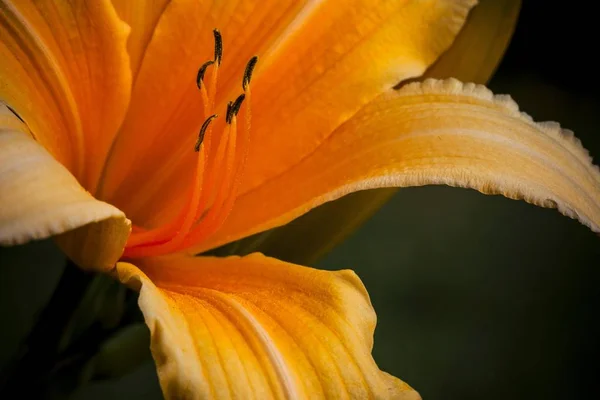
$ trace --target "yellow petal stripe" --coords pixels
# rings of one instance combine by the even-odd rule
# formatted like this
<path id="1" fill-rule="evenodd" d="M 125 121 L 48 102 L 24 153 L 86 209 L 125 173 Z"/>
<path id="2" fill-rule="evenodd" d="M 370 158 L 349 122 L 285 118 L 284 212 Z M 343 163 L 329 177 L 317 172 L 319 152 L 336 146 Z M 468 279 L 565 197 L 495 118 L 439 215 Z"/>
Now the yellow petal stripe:
<path id="1" fill-rule="evenodd" d="M 286 263 L 257 254 L 244 257 L 219 258 L 175 256 L 141 260 L 138 267 L 127 263 L 118 263 L 117 268 L 118 279 L 141 291 L 139 303 L 151 332 L 151 348 L 157 367 L 161 385 L 166 398 L 223 399 L 384 399 L 415 399 L 419 396 L 404 383 L 379 370 L 371 356 L 372 339 L 376 318 L 364 287 L 355 274 L 349 271 L 328 272 Z"/>
<path id="2" fill-rule="evenodd" d="M 572 132 L 560 129 L 556 123 L 535 123 L 526 115 L 519 112 L 516 104 L 507 96 L 495 96 L 483 86 L 461 83 L 453 79 L 444 81 L 429 80 L 408 85 L 400 90 L 385 93 L 367 106 L 334 133 L 318 150 L 285 173 L 239 198 L 232 213 L 222 229 L 207 243 L 193 250 L 205 249 L 286 223 L 320 204 L 358 190 L 381 187 L 401 187 L 440 184 L 472 188 L 487 194 L 499 194 L 546 207 L 556 207 L 562 213 L 578 220 L 596 232 L 600 232 L 600 172 Z"/>
<path id="3" fill-rule="evenodd" d="M 67 255 L 77 261 L 82 268 L 109 269 L 120 256 L 130 230 L 130 224 L 121 211 L 110 205 L 96 200 L 82 188 L 74 177 L 40 145 L 32 138 L 26 127 L 4 106 L 0 106 L 0 245 L 12 245 L 24 243 L 30 240 L 45 238 L 79 228 L 74 238 L 67 239 L 71 234 L 65 234 L 65 239 L 77 243 Z M 86 248 L 92 252 L 81 253 Z"/>

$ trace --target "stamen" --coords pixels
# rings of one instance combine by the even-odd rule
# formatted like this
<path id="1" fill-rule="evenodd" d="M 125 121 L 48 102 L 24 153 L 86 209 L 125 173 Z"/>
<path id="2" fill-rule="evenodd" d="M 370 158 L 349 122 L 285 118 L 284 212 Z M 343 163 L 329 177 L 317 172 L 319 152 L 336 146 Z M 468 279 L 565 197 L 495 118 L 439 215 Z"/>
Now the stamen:
<path id="1" fill-rule="evenodd" d="M 215 199 L 220 191 L 219 187 L 223 186 L 223 176 L 225 169 L 227 154 L 228 144 L 231 131 L 230 125 L 226 125 L 223 132 L 219 136 L 219 140 L 212 156 L 209 167 L 207 171 L 207 178 L 205 181 L 205 188 L 203 195 L 202 204 L 209 207 L 213 205 Z"/>
<path id="2" fill-rule="evenodd" d="M 199 68 L 197 75 L 196 82 L 198 89 L 202 89 L 202 82 L 204 78 L 207 68 L 212 65 L 216 61 L 210 60 L 206 62 Z"/>
<path id="3" fill-rule="evenodd" d="M 128 257 L 139 257 L 140 255 L 147 254 L 149 248 L 161 249 L 172 248 L 174 244 L 180 244 L 183 238 L 181 235 L 187 233 L 193 223 L 189 221 L 190 217 L 190 210 L 196 210 L 201 193 L 205 166 L 205 160 L 204 147 L 200 147 L 200 151 L 196 160 L 196 166 L 193 179 L 194 184 L 188 204 L 181 211 L 171 222 L 150 230 L 132 233 L 128 240 L 124 255 Z M 174 241 L 177 237 L 178 241 Z"/>
<path id="4" fill-rule="evenodd" d="M 218 29 L 214 29 L 213 31 L 215 43 L 214 56 L 214 60 L 219 66 L 221 63 L 223 52 L 223 48 L 222 37 L 219 30 Z"/>
<path id="5" fill-rule="evenodd" d="M 245 94 L 240 94 L 233 103 L 232 110 L 232 117 L 235 116 L 237 116 L 240 110 L 242 104 L 245 98 Z"/>
<path id="6" fill-rule="evenodd" d="M 203 183 L 205 163 L 205 159 L 204 148 L 202 148 L 197 158 L 195 174 L 194 178 L 195 184 L 192 190 L 192 193 L 183 222 L 181 224 L 179 229 L 175 235 L 170 241 L 166 243 L 165 248 L 175 249 L 181 243 L 189 232 L 193 225 L 198 208 L 201 207 L 201 201 L 203 189 Z"/>
<path id="7" fill-rule="evenodd" d="M 195 143 L 194 151 L 197 152 L 200 150 L 200 146 L 201 146 L 204 140 L 205 135 L 208 128 L 213 119 L 217 118 L 219 116 L 216 114 L 214 114 L 207 118 L 207 119 L 203 124 L 201 127 L 196 144 Z"/>
<path id="8" fill-rule="evenodd" d="M 241 94 L 241 95 L 237 97 L 235 101 L 231 102 L 231 100 L 228 104 L 227 109 L 226 122 L 231 125 L 232 119 L 232 118 L 238 114 L 240 110 L 240 108 L 245 98 L 245 94 Z"/>
<path id="9" fill-rule="evenodd" d="M 226 118 L 226 123 L 229 124 L 231 123 L 232 111 L 233 106 L 233 102 L 231 101 L 229 101 L 227 105 Z"/>
<path id="10" fill-rule="evenodd" d="M 239 168 L 236 168 L 236 156 L 237 128 L 234 117 L 232 123 L 227 126 L 227 130 L 223 140 L 228 143 L 220 143 L 218 162 L 219 168 L 213 172 L 213 177 L 212 184 L 215 185 L 210 192 L 213 196 L 210 202 L 210 207 L 207 212 L 188 235 L 191 237 L 204 239 L 213 233 L 220 227 L 231 210 L 232 202 L 237 192 L 237 181 L 236 176 L 239 172 Z M 221 144 L 225 145 L 221 148 Z"/>
<path id="11" fill-rule="evenodd" d="M 209 109 L 214 111 L 216 99 L 217 85 L 219 73 L 219 63 L 215 63 L 212 72 L 210 80 L 209 85 L 208 91 L 210 92 L 210 100 Z"/>
<path id="12" fill-rule="evenodd" d="M 244 91 L 246 91 L 251 80 L 253 72 L 258 60 L 258 56 L 253 56 L 248 62 L 245 69 L 243 77 L 242 87 Z"/>
<path id="13" fill-rule="evenodd" d="M 166 224 L 149 230 L 137 229 L 129 238 L 124 256 L 133 257 L 159 255 L 174 252 L 205 239 L 221 228 L 232 210 L 240 188 L 250 147 L 251 104 L 251 80 L 259 57 L 254 56 L 247 62 L 242 79 L 243 93 L 227 103 L 225 119 L 225 124 L 220 123 L 215 126 L 213 120 L 217 118 L 215 103 L 217 99 L 219 69 L 223 56 L 223 41 L 220 31 L 214 28 L 214 59 L 201 64 L 196 77 L 196 84 L 200 92 L 205 119 L 199 130 L 194 148 L 197 155 L 188 197 L 184 207 Z"/>
<path id="14" fill-rule="evenodd" d="M 202 147 L 198 155 L 194 177 L 196 183 L 192 189 L 191 195 L 187 207 L 183 211 L 182 215 L 178 219 L 176 227 L 176 231 L 167 241 L 150 243 L 148 248 L 143 247 L 139 248 L 134 247 L 126 250 L 125 255 L 131 257 L 138 257 L 142 254 L 161 254 L 170 253 L 176 250 L 183 242 L 193 225 L 197 211 L 201 204 L 205 163 L 205 159 L 204 148 Z"/>

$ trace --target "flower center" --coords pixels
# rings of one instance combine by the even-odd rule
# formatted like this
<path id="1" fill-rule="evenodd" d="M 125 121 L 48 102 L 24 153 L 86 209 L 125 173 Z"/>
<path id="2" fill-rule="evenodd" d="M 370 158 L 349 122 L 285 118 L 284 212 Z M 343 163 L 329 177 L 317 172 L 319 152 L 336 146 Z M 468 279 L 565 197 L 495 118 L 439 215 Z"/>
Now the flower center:
<path id="1" fill-rule="evenodd" d="M 136 257 L 155 256 L 174 252 L 183 249 L 191 243 L 198 243 L 210 236 L 220 228 L 232 209 L 245 166 L 249 145 L 251 116 L 250 107 L 251 99 L 250 82 L 258 57 L 254 56 L 248 61 L 242 79 L 242 94 L 228 103 L 223 118 L 216 113 L 215 102 L 218 85 L 219 68 L 223 57 L 222 35 L 215 28 L 214 32 L 215 44 L 214 59 L 206 62 L 199 68 L 196 79 L 196 84 L 201 94 L 204 121 L 200 128 L 194 149 L 197 155 L 190 194 L 185 206 L 172 221 L 148 231 L 135 226 L 125 248 L 124 257 Z"/>

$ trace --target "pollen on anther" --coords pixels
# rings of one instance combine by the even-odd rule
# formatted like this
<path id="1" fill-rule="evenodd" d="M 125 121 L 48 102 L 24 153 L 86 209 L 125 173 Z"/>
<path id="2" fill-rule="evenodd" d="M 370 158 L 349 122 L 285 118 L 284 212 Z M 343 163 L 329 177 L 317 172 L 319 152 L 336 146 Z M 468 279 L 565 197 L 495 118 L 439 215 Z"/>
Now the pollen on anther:
<path id="1" fill-rule="evenodd" d="M 201 146 L 204 140 L 205 135 L 208 128 L 213 119 L 217 118 L 218 116 L 219 115 L 215 114 L 207 118 L 201 127 L 196 144 L 195 145 L 194 150 L 195 152 L 199 152 Z"/>
<path id="2" fill-rule="evenodd" d="M 216 62 L 219 66 L 221 63 L 223 52 L 223 46 L 222 37 L 220 32 L 217 28 L 213 30 L 215 44 L 214 55 L 214 62 Z"/>
<path id="3" fill-rule="evenodd" d="M 251 80 L 253 72 L 258 60 L 258 56 L 253 56 L 248 62 L 245 69 L 243 77 L 242 87 L 244 91 L 246 91 Z"/>

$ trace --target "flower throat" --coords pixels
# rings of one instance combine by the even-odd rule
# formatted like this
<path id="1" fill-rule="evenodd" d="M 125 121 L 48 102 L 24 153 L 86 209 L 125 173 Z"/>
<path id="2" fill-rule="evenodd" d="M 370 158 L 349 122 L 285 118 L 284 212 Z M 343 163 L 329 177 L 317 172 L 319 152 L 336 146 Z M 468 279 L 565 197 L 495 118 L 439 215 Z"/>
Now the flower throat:
<path id="1" fill-rule="evenodd" d="M 185 205 L 171 221 L 153 229 L 147 230 L 135 226 L 128 240 L 123 257 L 138 257 L 155 256 L 174 252 L 186 248 L 188 243 L 198 243 L 210 236 L 220 228 L 230 213 L 242 178 L 248 153 L 250 135 L 251 113 L 250 107 L 251 101 L 250 81 L 259 57 L 255 56 L 248 61 L 242 79 L 242 93 L 235 99 L 227 103 L 224 118 L 220 117 L 215 108 L 219 70 L 223 57 L 223 43 L 221 33 L 215 28 L 214 33 L 214 58 L 201 65 L 196 75 L 196 85 L 201 95 L 204 121 L 200 127 L 195 144 L 190 150 L 196 152 L 195 164 L 190 193 Z"/>

